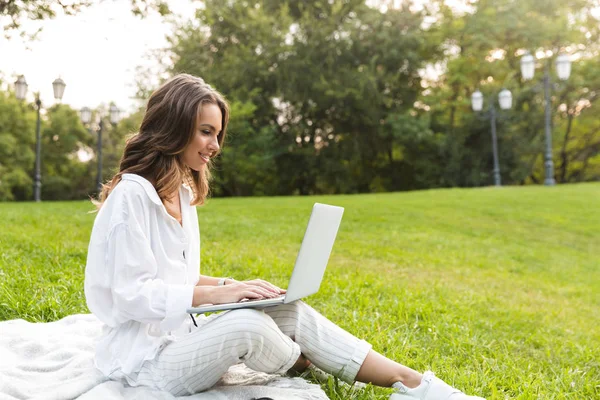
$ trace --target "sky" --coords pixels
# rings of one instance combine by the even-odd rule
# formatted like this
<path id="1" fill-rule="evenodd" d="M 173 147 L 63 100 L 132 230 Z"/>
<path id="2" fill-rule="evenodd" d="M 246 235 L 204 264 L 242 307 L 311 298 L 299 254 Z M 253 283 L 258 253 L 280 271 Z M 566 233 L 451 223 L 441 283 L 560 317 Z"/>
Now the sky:
<path id="1" fill-rule="evenodd" d="M 95 4 L 74 16 L 59 15 L 55 19 L 43 21 L 25 21 L 24 28 L 34 31 L 38 27 L 44 27 L 37 40 L 26 43 L 19 37 L 8 40 L 0 35 L 0 75 L 11 84 L 20 74 L 24 75 L 28 84 L 28 99 L 33 101 L 33 93 L 39 91 L 44 106 L 55 104 L 52 83 L 57 77 L 61 77 L 67 85 L 61 102 L 77 109 L 87 106 L 93 108 L 112 101 L 126 113 L 135 111 L 137 103 L 132 97 L 135 93 L 136 67 L 157 64 L 149 56 L 152 50 L 167 47 L 166 36 L 172 28 L 156 12 L 143 19 L 131 14 L 130 2 L 110 0 Z M 169 3 L 176 16 L 183 19 L 193 15 L 194 8 L 191 2 L 174 0 Z"/>

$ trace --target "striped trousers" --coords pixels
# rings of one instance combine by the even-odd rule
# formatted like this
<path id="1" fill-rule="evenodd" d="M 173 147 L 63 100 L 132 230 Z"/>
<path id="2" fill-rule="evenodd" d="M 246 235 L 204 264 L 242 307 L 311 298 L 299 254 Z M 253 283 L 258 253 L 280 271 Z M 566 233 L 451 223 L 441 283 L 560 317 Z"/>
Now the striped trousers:
<path id="1" fill-rule="evenodd" d="M 347 382 L 353 382 L 371 347 L 368 343 L 355 337 L 334 324 L 301 300 L 292 303 L 258 310 L 248 309 L 233 310 L 199 319 L 197 328 L 193 328 L 192 332 L 165 346 L 154 359 L 144 362 L 139 372 L 129 377 L 135 384 L 148 386 L 167 391 L 176 396 L 188 395 L 206 390 L 212 387 L 231 366 L 242 362 L 254 370 L 274 374 L 285 373 L 294 365 L 301 353 L 319 368 Z"/>

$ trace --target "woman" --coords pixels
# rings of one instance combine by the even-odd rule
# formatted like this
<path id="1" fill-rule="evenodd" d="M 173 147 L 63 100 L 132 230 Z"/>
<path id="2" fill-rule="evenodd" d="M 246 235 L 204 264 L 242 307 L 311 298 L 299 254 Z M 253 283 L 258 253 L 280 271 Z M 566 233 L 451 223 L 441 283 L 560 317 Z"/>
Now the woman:
<path id="1" fill-rule="evenodd" d="M 375 352 L 367 342 L 358 339 L 326 319 L 302 301 L 273 307 L 260 311 L 248 309 L 231 311 L 192 321 L 185 310 L 191 306 L 232 302 L 248 299 L 276 297 L 285 291 L 264 280 L 238 281 L 199 275 L 200 240 L 196 206 L 204 203 L 209 190 L 211 159 L 219 153 L 225 136 L 229 115 L 228 105 L 221 95 L 199 78 L 183 74 L 176 76 L 161 86 L 150 98 L 139 132 L 127 141 L 119 171 L 103 189 L 96 204 L 99 209 L 90 239 L 85 277 L 85 294 L 89 309 L 105 324 L 104 333 L 97 346 L 95 361 L 97 367 L 109 378 L 123 381 L 133 386 L 146 385 L 178 395 L 186 395 L 209 389 L 232 365 L 242 362 L 254 370 L 270 373 L 284 373 L 291 369 L 301 371 L 310 363 L 348 382 L 359 381 L 398 389 L 391 399 L 480 399 L 463 394 L 427 372 L 422 375 Z"/>

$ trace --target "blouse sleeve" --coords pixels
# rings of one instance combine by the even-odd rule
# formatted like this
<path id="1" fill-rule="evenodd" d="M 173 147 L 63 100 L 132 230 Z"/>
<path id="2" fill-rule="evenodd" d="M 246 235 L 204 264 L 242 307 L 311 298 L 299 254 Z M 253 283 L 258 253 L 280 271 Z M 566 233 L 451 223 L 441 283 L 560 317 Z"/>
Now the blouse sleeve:
<path id="1" fill-rule="evenodd" d="M 177 329 L 186 315 L 186 308 L 190 308 L 192 304 L 194 285 L 170 284 L 157 277 L 158 273 L 158 266 L 151 249 L 149 240 L 139 228 L 126 223 L 120 223 L 113 228 L 108 237 L 107 265 L 112 272 L 112 295 L 117 319 L 121 321 L 134 320 L 144 323 L 160 323 L 161 330 L 165 332 Z"/>

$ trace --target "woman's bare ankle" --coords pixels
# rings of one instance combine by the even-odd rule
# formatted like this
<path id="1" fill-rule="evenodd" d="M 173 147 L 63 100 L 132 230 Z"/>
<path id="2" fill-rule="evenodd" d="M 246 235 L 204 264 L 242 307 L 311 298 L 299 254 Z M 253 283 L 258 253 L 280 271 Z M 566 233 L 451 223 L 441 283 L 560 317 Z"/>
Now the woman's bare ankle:
<path id="1" fill-rule="evenodd" d="M 295 372 L 300 373 L 304 372 L 308 367 L 311 363 L 303 354 L 300 354 L 299 358 L 291 369 Z"/>
<path id="2" fill-rule="evenodd" d="M 405 373 L 401 376 L 398 376 L 390 380 L 389 387 L 391 387 L 395 382 L 400 382 L 407 387 L 412 389 L 417 387 L 420 385 L 422 378 L 422 374 L 419 373 L 413 370 L 406 371 L 402 371 Z"/>

